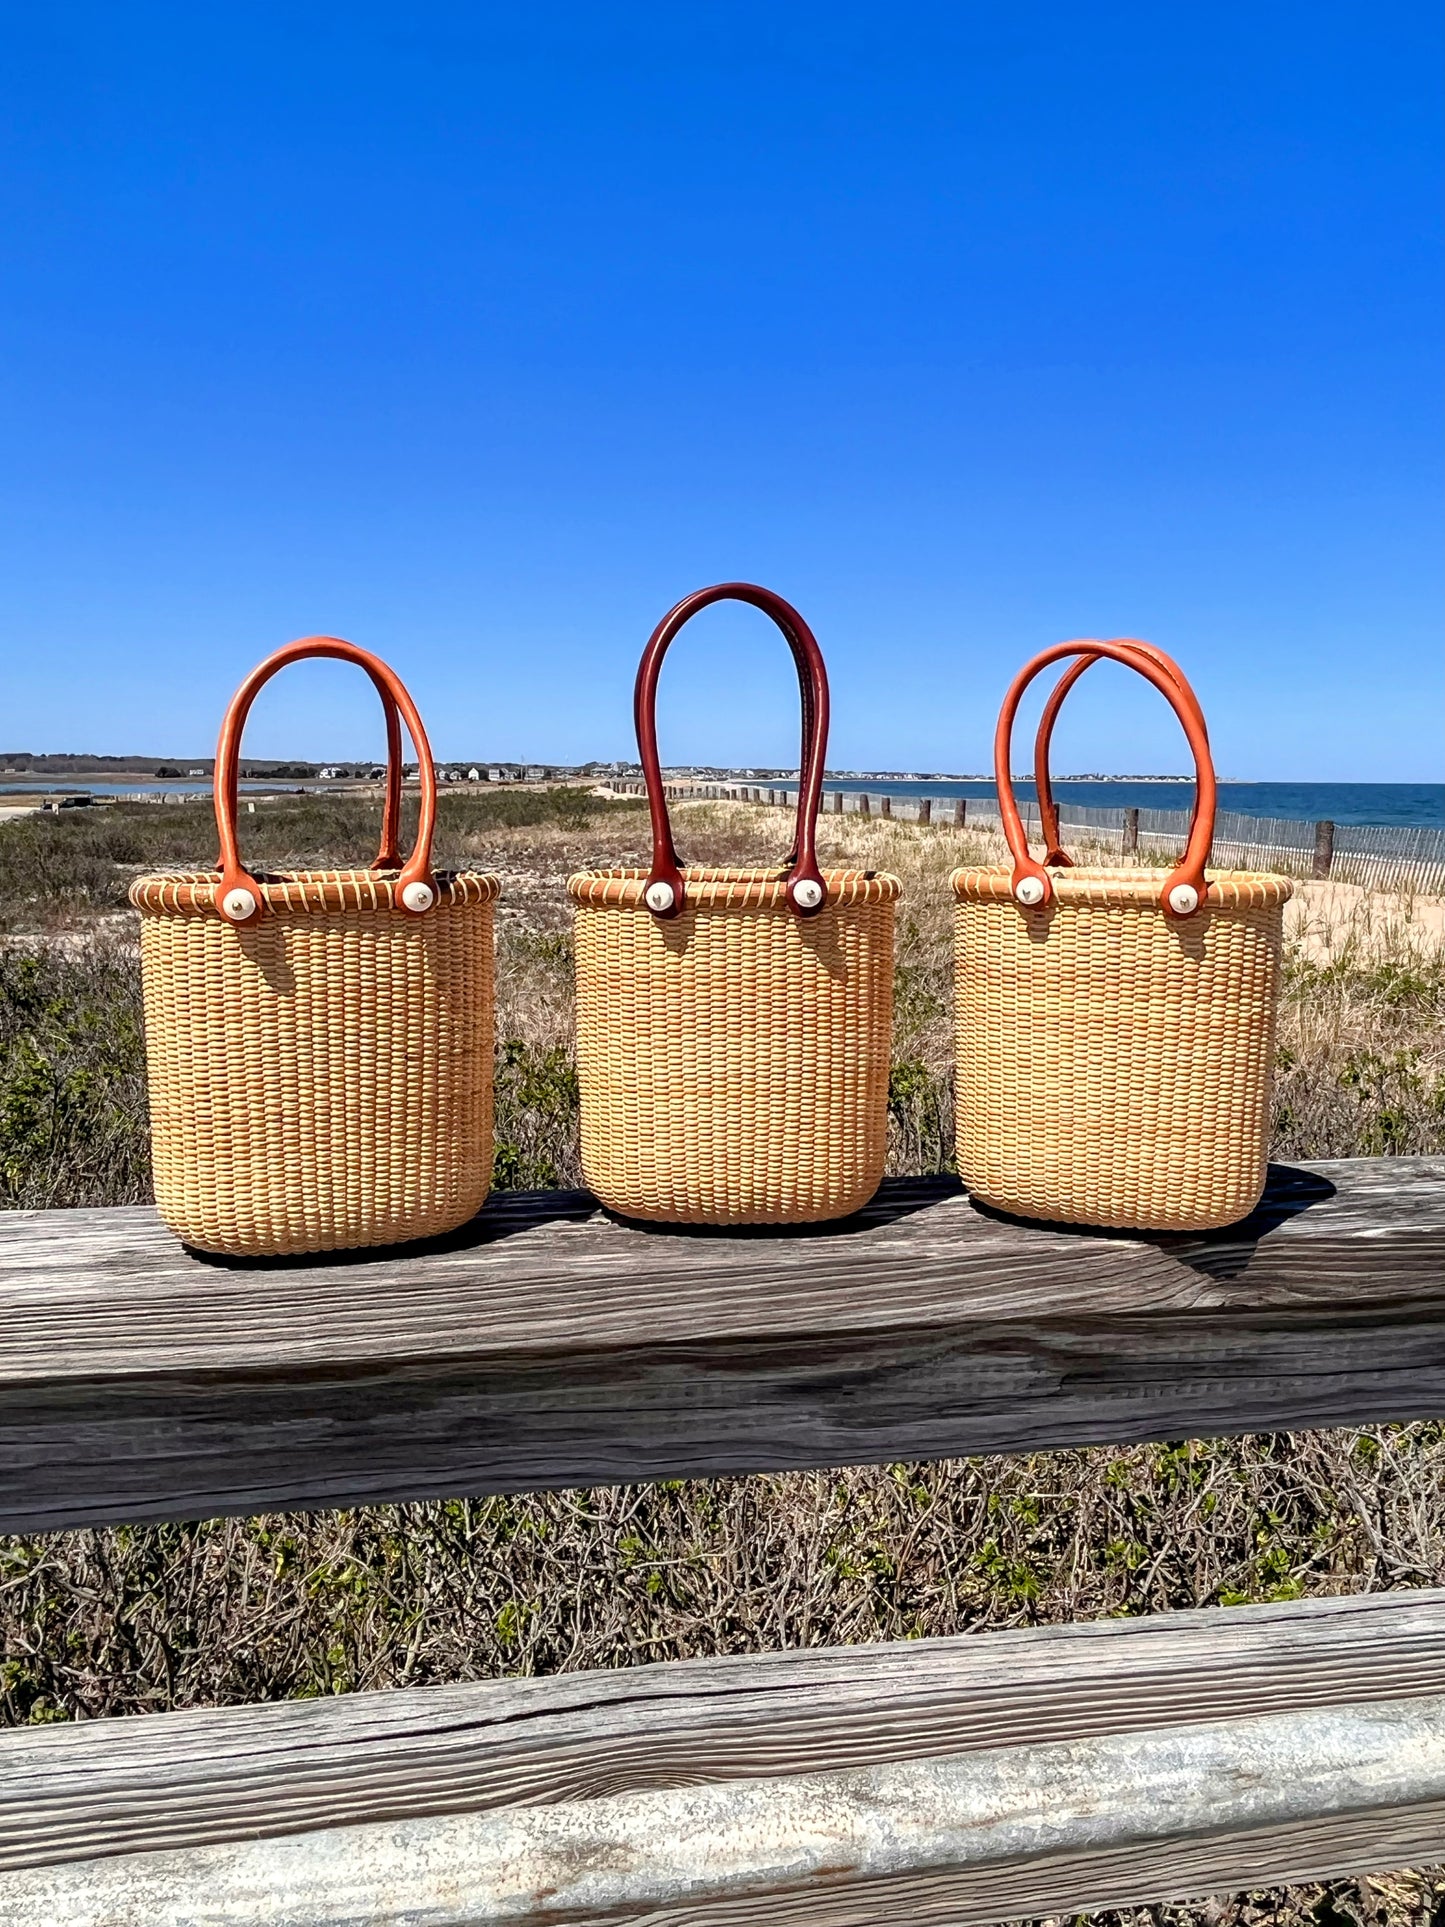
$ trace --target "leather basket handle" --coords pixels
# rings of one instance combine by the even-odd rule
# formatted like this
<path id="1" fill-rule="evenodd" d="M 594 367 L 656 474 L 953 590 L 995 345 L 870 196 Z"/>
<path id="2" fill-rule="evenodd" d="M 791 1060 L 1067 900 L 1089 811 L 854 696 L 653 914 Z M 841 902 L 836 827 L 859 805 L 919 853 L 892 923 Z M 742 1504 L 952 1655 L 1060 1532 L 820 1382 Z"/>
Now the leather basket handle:
<path id="1" fill-rule="evenodd" d="M 1039 723 L 1035 746 L 1035 785 L 1039 808 L 1041 837 L 1045 843 L 1044 867 L 1072 867 L 1072 860 L 1062 848 L 1058 816 L 1052 793 L 1050 771 L 1050 751 L 1054 727 L 1064 700 L 1076 682 L 1100 657 L 1086 652 L 1067 668 L 1047 700 Z M 1135 638 L 1115 638 L 1121 645 L 1150 656 L 1170 673 L 1183 699 L 1199 709 L 1194 695 L 1176 661 L 1158 646 Z M 1190 828 L 1198 808 L 1198 795 L 1196 790 Z M 1200 726 L 1208 731 L 1200 712 Z"/>
<path id="2" fill-rule="evenodd" d="M 426 914 L 438 896 L 430 862 L 436 811 L 435 773 L 426 733 L 410 695 L 394 672 L 379 658 L 339 638 L 312 635 L 283 646 L 254 669 L 234 694 L 223 721 L 215 760 L 213 790 L 219 843 L 217 909 L 222 919 L 235 925 L 248 924 L 264 913 L 265 896 L 255 878 L 242 865 L 238 851 L 237 830 L 240 747 L 245 723 L 257 693 L 280 669 L 309 658 L 331 658 L 351 663 L 365 670 L 381 697 L 387 728 L 388 770 L 381 843 L 374 869 L 399 868 L 397 900 L 409 915 Z M 404 719 L 417 752 L 421 790 L 421 809 L 416 841 L 409 859 L 400 865 L 396 848 L 402 788 L 401 723 Z"/>
<path id="3" fill-rule="evenodd" d="M 802 711 L 802 760 L 794 842 L 787 861 L 787 900 L 796 915 L 817 915 L 826 904 L 826 888 L 816 857 L 816 823 L 821 803 L 829 720 L 829 695 L 825 665 L 815 637 L 798 612 L 780 596 L 760 586 L 735 581 L 702 589 L 681 600 L 659 623 L 644 650 L 636 680 L 634 709 L 639 752 L 649 802 L 653 852 L 644 894 L 648 909 L 661 920 L 676 917 L 684 907 L 685 889 L 664 793 L 656 735 L 656 692 L 663 656 L 685 623 L 706 606 L 725 600 L 745 601 L 769 616 L 788 642 L 798 672 Z"/>
<path id="4" fill-rule="evenodd" d="M 376 870 L 398 869 L 402 866 L 399 846 L 402 794 L 402 759 L 401 722 L 396 703 L 388 690 L 382 690 L 382 698 L 387 738 L 387 770 L 381 834 L 377 854 L 371 867 Z"/>
<path id="5" fill-rule="evenodd" d="M 384 712 L 387 747 L 387 762 L 382 825 L 377 855 L 371 866 L 374 870 L 400 869 L 402 865 L 399 846 L 403 786 L 401 720 L 395 699 L 385 685 L 378 686 Z M 239 785 L 239 747 L 238 743 L 236 775 L 231 785 L 229 803 L 232 821 L 238 819 Z"/>
<path id="6" fill-rule="evenodd" d="M 1197 793 L 1195 810 L 1184 855 L 1164 883 L 1163 900 L 1167 915 L 1182 918 L 1195 914 L 1203 904 L 1207 885 L 1204 872 L 1210 856 L 1217 804 L 1217 782 L 1201 710 L 1182 672 L 1130 641 L 1089 639 L 1059 643 L 1041 652 L 1018 673 L 1005 698 L 995 734 L 995 774 L 1005 838 L 1014 861 L 1012 888 L 1015 899 L 1026 908 L 1038 908 L 1052 901 L 1054 891 L 1047 870 L 1032 858 L 1014 794 L 1010 771 L 1012 730 L 1021 698 L 1035 677 L 1051 664 L 1070 656 L 1106 657 L 1138 671 L 1166 697 L 1183 726 L 1195 762 Z"/>

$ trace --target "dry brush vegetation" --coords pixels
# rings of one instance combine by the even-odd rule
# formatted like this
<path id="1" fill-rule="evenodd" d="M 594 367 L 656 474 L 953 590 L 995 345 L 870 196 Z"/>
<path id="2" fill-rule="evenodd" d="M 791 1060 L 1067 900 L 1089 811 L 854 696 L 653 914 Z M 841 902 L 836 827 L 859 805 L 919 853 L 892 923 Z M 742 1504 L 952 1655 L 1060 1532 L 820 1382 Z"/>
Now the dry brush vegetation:
<path id="1" fill-rule="evenodd" d="M 1445 1427 L 1412 1426 L 656 1485 L 0 1540 L 0 1718 L 8 1722 L 72 1718 L 810 1644 L 830 1644 L 1445 1581 Z M 0 1193 L 6 1207 L 124 1202 L 148 1195 L 143 1065 L 134 935 L 123 892 L 138 868 L 209 861 L 209 811 L 200 806 L 125 806 L 0 826 Z M 1445 1148 L 1445 956 L 1429 907 L 1307 888 L 1295 909 L 1282 1026 L 1276 1152 L 1285 1157 L 1404 1154 Z M 639 807 L 562 793 L 445 799 L 439 860 L 500 871 L 497 1184 L 520 1187 L 577 1183 L 575 1082 L 570 1055 L 570 942 L 564 876 L 584 865 L 645 860 L 646 817 Z M 1000 854 L 988 837 L 825 817 L 824 856 L 902 875 L 891 1155 L 896 1171 L 946 1169 L 951 1158 L 949 868 Z M 1434 1871 L 1107 1917 L 1142 1923 L 1420 1923 L 1445 1920 L 1445 1872 Z M 376 835 L 376 805 L 352 799 L 265 803 L 244 825 L 257 862 L 353 860 Z M 695 804 L 678 812 L 689 854 L 707 862 L 770 861 L 787 842 L 780 811 Z"/>

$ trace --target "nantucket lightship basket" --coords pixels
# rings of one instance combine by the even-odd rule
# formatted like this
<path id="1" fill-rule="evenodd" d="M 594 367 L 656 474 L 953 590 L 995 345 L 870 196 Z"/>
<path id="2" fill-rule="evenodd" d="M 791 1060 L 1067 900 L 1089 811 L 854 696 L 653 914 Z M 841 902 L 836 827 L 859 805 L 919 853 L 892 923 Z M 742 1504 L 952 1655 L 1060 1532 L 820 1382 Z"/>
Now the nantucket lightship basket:
<path id="1" fill-rule="evenodd" d="M 228 1255 L 286 1255 L 392 1243 L 442 1233 L 468 1220 L 486 1199 L 492 1162 L 493 904 L 499 885 L 490 875 L 432 873 L 436 788 L 427 737 L 407 690 L 381 660 L 337 638 L 315 637 L 289 644 L 260 665 L 239 688 L 223 722 L 213 776 L 220 859 L 217 872 L 143 876 L 129 893 L 139 913 L 156 1200 L 166 1224 L 189 1245 Z M 382 696 L 390 753 L 381 847 L 371 868 L 252 873 L 240 863 L 236 828 L 240 739 L 258 689 L 282 666 L 318 655 L 364 668 Z M 402 783 L 400 718 L 411 734 L 420 769 L 420 820 L 415 847 L 403 863 L 396 847 Z"/>
<path id="2" fill-rule="evenodd" d="M 611 1209 L 641 1219 L 716 1225 L 807 1222 L 844 1216 L 866 1204 L 884 1175 L 897 880 L 868 872 L 820 870 L 814 847 L 828 732 L 828 685 L 821 655 L 810 629 L 784 599 L 750 584 L 726 584 L 697 592 L 676 605 L 651 636 L 639 668 L 635 704 L 639 751 L 649 799 L 653 849 L 650 869 L 588 872 L 568 881 L 576 907 L 577 1032 L 582 1164 L 588 1186 Z M 794 848 L 776 870 L 682 867 L 673 841 L 656 742 L 655 696 L 663 655 L 681 627 L 698 611 L 725 598 L 749 602 L 769 615 L 791 645 L 803 701 L 803 759 Z"/>
<path id="3" fill-rule="evenodd" d="M 1064 643 L 1043 652 L 1020 673 L 1005 699 L 995 739 L 996 781 L 1011 866 L 955 871 L 956 1113 L 958 1169 L 976 1198 L 1027 1217 L 1120 1228 L 1190 1231 L 1229 1224 L 1248 1214 L 1262 1193 L 1265 1177 L 1283 913 L 1292 885 L 1281 876 L 1207 870 L 1216 809 L 1216 783 L 1203 716 L 1177 664 L 1147 644 L 1119 640 Z M 1102 655 L 1137 670 L 1170 700 L 1188 735 L 1197 771 L 1195 810 L 1184 855 L 1172 870 L 1075 866 L 1061 850 L 1048 787 L 1046 748 L 1059 701 L 1080 672 Z M 1078 655 L 1052 698 L 1039 731 L 1040 801 L 1047 847 L 1043 863 L 1031 857 L 1009 777 L 1012 727 L 1022 693 L 1043 668 Z"/>

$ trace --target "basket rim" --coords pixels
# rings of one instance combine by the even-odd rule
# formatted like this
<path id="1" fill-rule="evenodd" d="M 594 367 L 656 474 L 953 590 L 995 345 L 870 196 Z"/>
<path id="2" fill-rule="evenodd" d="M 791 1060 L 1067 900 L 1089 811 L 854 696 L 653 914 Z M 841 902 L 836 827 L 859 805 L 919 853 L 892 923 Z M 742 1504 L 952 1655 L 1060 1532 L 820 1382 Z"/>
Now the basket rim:
<path id="1" fill-rule="evenodd" d="M 1162 907 L 1171 871 L 1138 868 L 1069 866 L 1049 866 L 1048 874 L 1058 904 L 1076 904 Z M 1294 895 L 1295 880 L 1282 874 L 1219 869 L 1207 872 L 1203 908 L 1225 909 L 1282 905 Z M 1013 901 L 1013 865 L 964 866 L 951 872 L 949 884 L 957 900 L 978 902 Z"/>
<path id="2" fill-rule="evenodd" d="M 399 907 L 401 868 L 379 871 L 360 866 L 352 868 L 277 870 L 258 870 L 251 873 L 260 889 L 265 907 L 272 913 L 302 913 L 356 908 L 388 910 Z M 155 871 L 135 878 L 127 894 L 134 908 L 153 913 L 181 913 L 198 910 L 218 912 L 216 900 L 223 880 L 217 871 Z M 501 894 L 501 878 L 491 873 L 441 870 L 433 875 L 439 902 L 473 904 L 493 901 Z"/>
<path id="3" fill-rule="evenodd" d="M 720 866 L 687 866 L 680 871 L 686 890 L 686 908 L 758 909 L 791 908 L 787 888 L 791 872 L 788 867 L 747 868 Z M 593 907 L 646 909 L 645 888 L 651 871 L 640 867 L 619 867 L 575 873 L 568 878 L 567 891 L 575 902 Z M 828 907 L 866 903 L 893 903 L 902 896 L 902 881 L 888 873 L 845 869 L 824 869 L 820 872 L 827 891 Z"/>

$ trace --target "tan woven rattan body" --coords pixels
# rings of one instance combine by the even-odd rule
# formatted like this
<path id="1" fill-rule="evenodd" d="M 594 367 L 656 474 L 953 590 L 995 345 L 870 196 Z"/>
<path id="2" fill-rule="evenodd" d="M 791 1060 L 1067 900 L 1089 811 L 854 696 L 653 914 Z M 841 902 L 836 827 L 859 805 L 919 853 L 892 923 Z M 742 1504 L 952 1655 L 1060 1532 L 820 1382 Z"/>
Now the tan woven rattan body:
<path id="1" fill-rule="evenodd" d="M 779 871 L 685 869 L 686 908 L 671 922 L 653 918 L 644 905 L 645 870 L 580 874 L 568 882 L 576 910 L 577 1033 L 583 1169 L 593 1193 L 614 1210 L 636 1218 L 711 1224 L 806 1222 L 843 1216 L 867 1203 L 883 1177 L 886 1146 L 896 879 L 853 872 L 826 872 L 827 908 L 810 919 L 794 915 Z"/>
<path id="2" fill-rule="evenodd" d="M 487 1196 L 492 1162 L 493 908 L 498 880 L 481 875 L 438 876 L 436 905 L 424 916 L 407 916 L 395 905 L 396 879 L 365 869 L 258 877 L 265 903 L 254 925 L 235 927 L 217 915 L 215 875 L 143 877 L 130 891 L 140 916 L 156 1198 L 161 1214 L 178 1237 L 200 1248 L 234 1255 L 283 1255 L 392 1243 L 449 1231 L 475 1214 Z"/>
<path id="3" fill-rule="evenodd" d="M 960 1174 L 979 1199 L 1018 1215 L 1083 1224 L 1179 1231 L 1229 1224 L 1250 1212 L 1264 1186 L 1283 907 L 1292 885 L 1282 877 L 1224 872 L 1212 874 L 1202 910 L 1188 919 L 1169 918 L 1162 908 L 1163 872 L 1062 868 L 1050 871 L 1055 901 L 1037 910 L 1013 901 L 1011 868 L 955 871 L 957 1157 Z"/>

